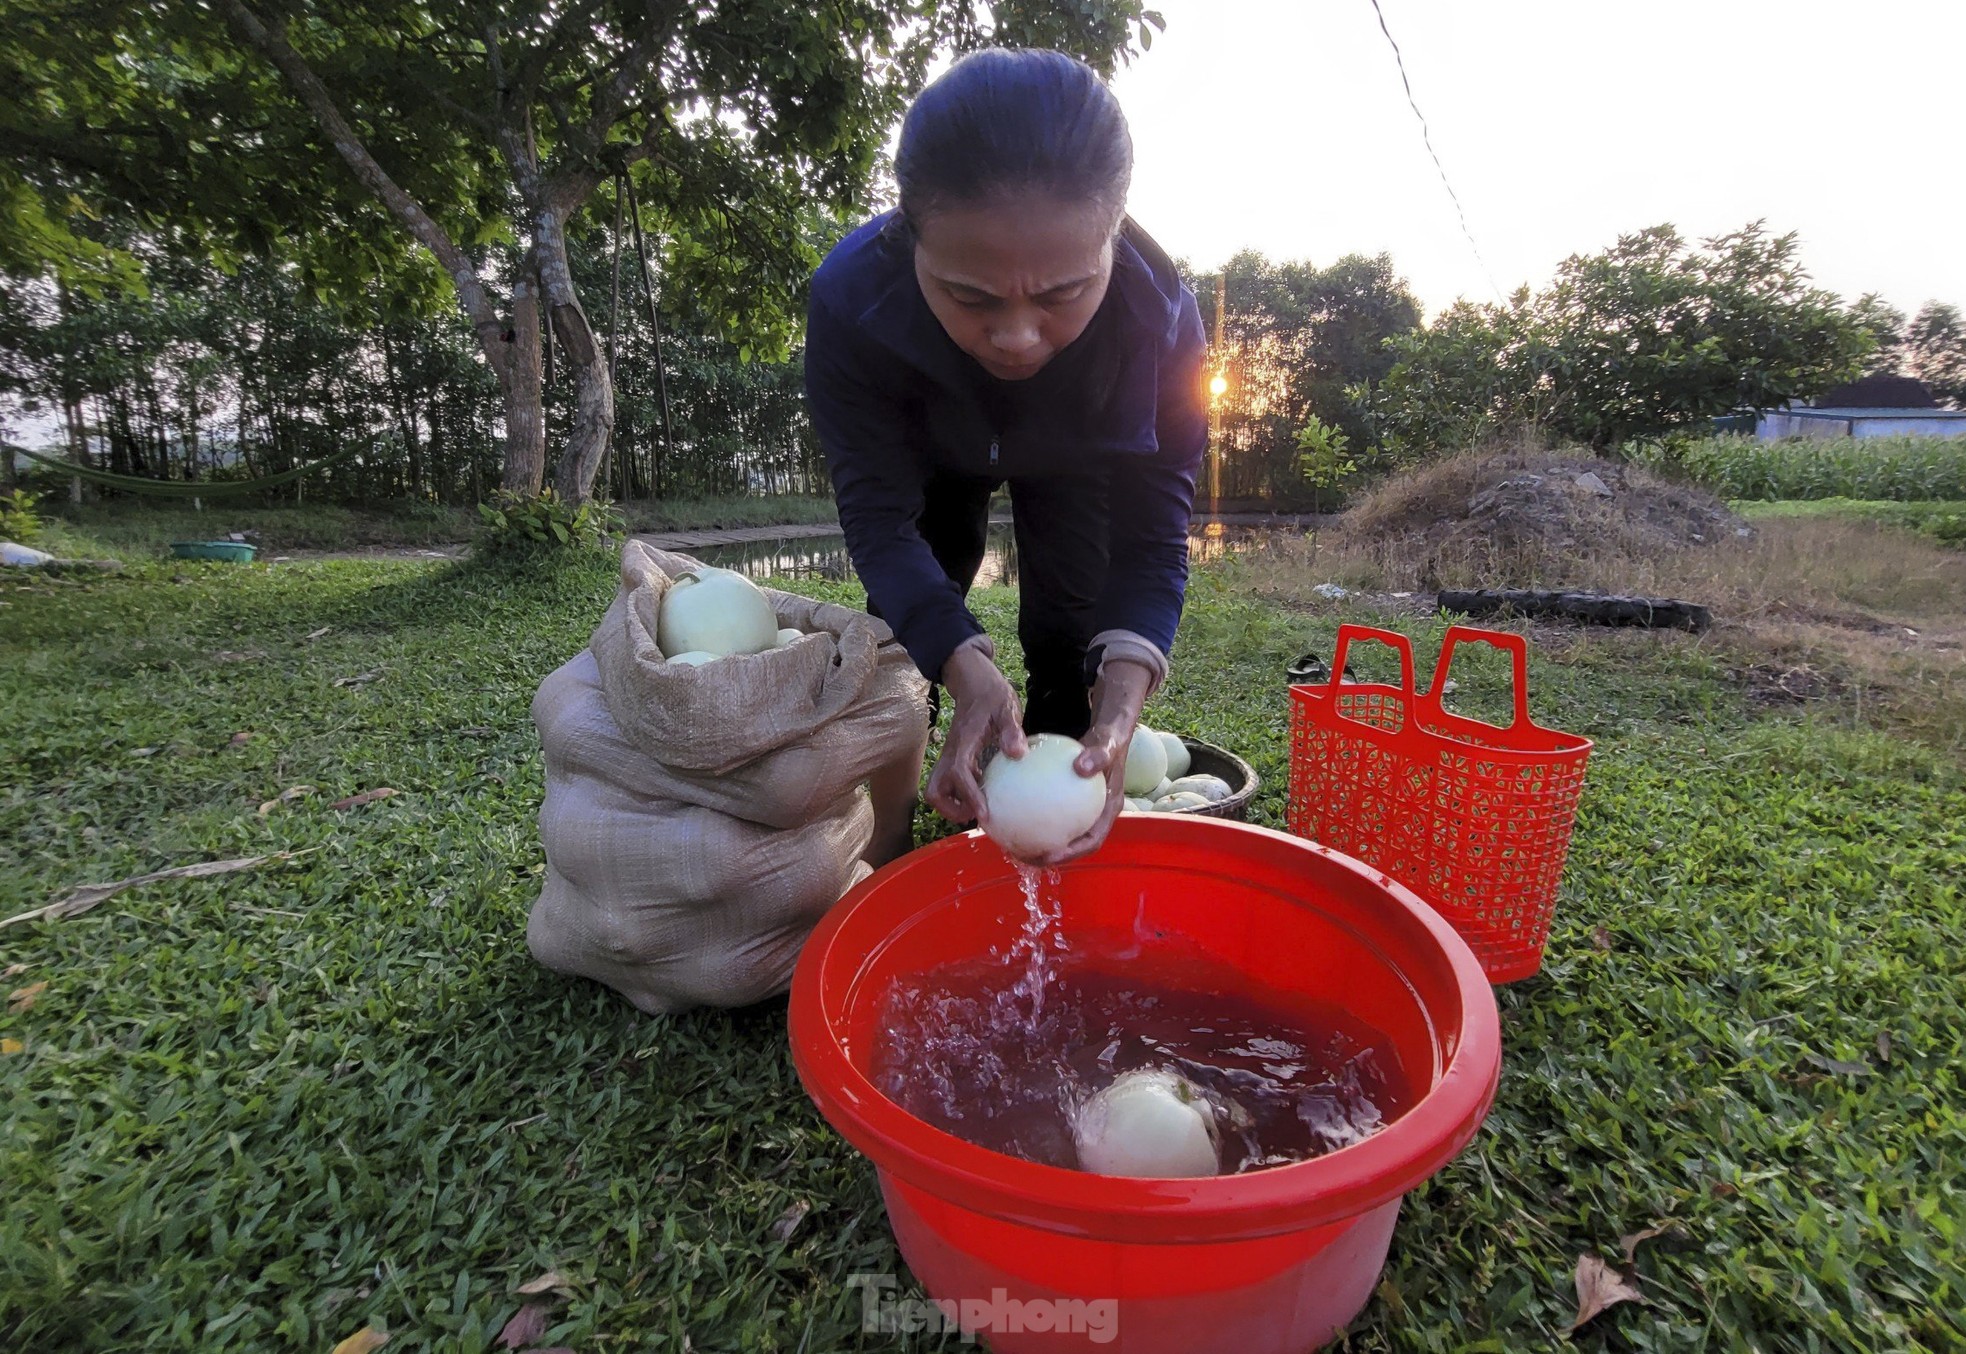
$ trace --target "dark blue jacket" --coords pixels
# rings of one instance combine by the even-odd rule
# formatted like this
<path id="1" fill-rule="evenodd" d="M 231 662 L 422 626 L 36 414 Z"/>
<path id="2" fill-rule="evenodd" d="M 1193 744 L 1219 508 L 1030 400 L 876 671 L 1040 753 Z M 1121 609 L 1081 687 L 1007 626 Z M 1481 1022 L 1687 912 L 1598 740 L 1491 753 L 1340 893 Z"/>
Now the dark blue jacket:
<path id="1" fill-rule="evenodd" d="M 1104 481 L 1108 503 L 1110 569 L 1094 611 L 1092 633 L 1126 629 L 1170 652 L 1181 611 L 1187 575 L 1187 543 L 1196 479 L 1208 436 L 1200 374 L 1205 344 L 1198 307 L 1163 251 L 1129 222 L 1118 241 L 1109 293 L 1085 333 L 1027 382 L 992 379 L 950 339 L 928 307 L 915 276 L 912 245 L 890 212 L 862 226 L 833 249 L 814 277 L 805 348 L 806 395 L 830 471 L 850 554 L 871 599 L 925 675 L 936 678 L 953 648 L 982 630 L 916 530 L 926 480 L 933 469 L 1003 481 L 1072 476 Z M 1087 520 L 1086 531 L 1108 530 L 1107 522 Z"/>

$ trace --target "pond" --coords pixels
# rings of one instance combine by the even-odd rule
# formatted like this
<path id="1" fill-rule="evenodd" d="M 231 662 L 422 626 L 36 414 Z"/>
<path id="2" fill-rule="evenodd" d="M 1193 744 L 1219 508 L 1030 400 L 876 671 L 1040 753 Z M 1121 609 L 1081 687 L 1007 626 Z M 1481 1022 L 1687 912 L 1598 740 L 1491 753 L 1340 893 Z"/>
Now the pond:
<path id="1" fill-rule="evenodd" d="M 740 572 L 755 580 L 770 578 L 818 578 L 841 581 L 855 577 L 842 534 L 775 539 L 703 548 L 688 552 L 708 564 Z M 1207 562 L 1235 552 L 1262 547 L 1275 540 L 1301 538 L 1306 528 L 1295 526 L 1253 526 L 1212 524 L 1197 529 L 1190 536 L 1190 558 L 1195 563 Z M 1012 526 L 1006 522 L 993 522 L 989 529 L 985 555 L 975 586 L 1017 585 L 1017 555 Z"/>

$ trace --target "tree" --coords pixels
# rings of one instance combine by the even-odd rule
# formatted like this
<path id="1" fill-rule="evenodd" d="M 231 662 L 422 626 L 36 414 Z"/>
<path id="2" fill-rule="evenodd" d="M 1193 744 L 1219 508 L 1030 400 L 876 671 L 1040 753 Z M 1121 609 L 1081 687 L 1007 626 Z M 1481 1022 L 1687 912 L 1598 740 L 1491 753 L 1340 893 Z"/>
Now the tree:
<path id="1" fill-rule="evenodd" d="M 895 117 L 938 51 L 996 41 L 1064 47 L 1108 72 L 1161 23 L 1136 0 L 1086 0 L 1068 9 L 1032 0 L 999 0 L 985 25 L 975 0 L 845 0 L 816 8 L 765 0 L 727 0 L 710 10 L 676 0 L 594 0 L 407 3 L 403 0 L 211 0 L 205 5 L 156 5 L 137 0 L 0 0 L 0 74 L 18 94 L 0 120 L 11 161 L 0 173 L 0 199 L 15 210 L 0 230 L 0 266 L 114 280 L 119 258 L 87 229 L 88 216 L 118 207 L 225 261 L 269 252 L 293 259 L 310 285 L 344 294 L 415 273 L 413 249 L 436 261 L 504 398 L 507 489 L 534 492 L 545 472 L 542 329 L 550 333 L 572 379 L 575 408 L 554 481 L 566 499 L 585 499 L 608 443 L 616 413 L 606 355 L 574 283 L 567 247 L 596 203 L 611 214 L 612 184 L 632 174 L 661 250 L 666 286 L 687 289 L 748 350 L 782 353 L 815 255 L 800 225 L 811 206 L 857 210 Z"/>
<path id="2" fill-rule="evenodd" d="M 1218 434 L 1229 458 L 1232 496 L 1262 491 L 1287 500 L 1303 487 L 1296 431 L 1314 421 L 1342 431 L 1352 446 L 1366 448 L 1378 443 L 1368 412 L 1373 390 L 1393 364 L 1385 341 L 1418 325 L 1419 305 L 1387 256 L 1347 255 L 1323 270 L 1304 261 L 1273 262 L 1256 251 L 1241 251 L 1224 265 L 1224 333 L 1217 335 L 1210 361 L 1226 374 L 1230 385 L 1218 410 Z M 1183 271 L 1211 327 L 1217 275 Z"/>
<path id="3" fill-rule="evenodd" d="M 1850 306 L 1851 317 L 1871 336 L 1875 346 L 1864 364 L 1864 375 L 1902 374 L 1903 348 L 1907 319 L 1905 313 L 1891 305 L 1876 293 L 1866 293 Z"/>
<path id="4" fill-rule="evenodd" d="M 1930 300 L 1905 325 L 1902 349 L 1904 372 L 1922 381 L 1937 399 L 1956 408 L 1966 408 L 1966 320 L 1956 306 Z"/>
<path id="5" fill-rule="evenodd" d="M 1811 287 L 1797 256 L 1796 235 L 1770 236 L 1759 222 L 1694 248 L 1668 224 L 1624 236 L 1607 252 L 1565 260 L 1550 288 L 1533 296 L 1523 290 L 1506 306 L 1461 306 L 1399 348 L 1400 361 L 1386 379 L 1387 416 L 1409 451 L 1456 445 L 1502 425 L 1533 424 L 1601 449 L 1704 422 L 1719 414 L 1779 407 L 1856 376 L 1875 339 L 1833 294 Z"/>

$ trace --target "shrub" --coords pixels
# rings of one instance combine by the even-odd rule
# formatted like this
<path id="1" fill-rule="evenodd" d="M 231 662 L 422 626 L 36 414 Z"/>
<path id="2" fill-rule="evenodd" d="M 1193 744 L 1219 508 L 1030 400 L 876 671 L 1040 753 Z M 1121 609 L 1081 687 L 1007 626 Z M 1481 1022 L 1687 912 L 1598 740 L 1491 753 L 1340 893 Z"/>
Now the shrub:
<path id="1" fill-rule="evenodd" d="M 0 538 L 23 544 L 30 543 L 41 534 L 42 524 L 35 497 L 23 489 L 16 488 L 0 494 Z"/>
<path id="2" fill-rule="evenodd" d="M 500 493 L 489 502 L 478 505 L 483 523 L 477 545 L 486 554 L 515 554 L 546 550 L 578 549 L 602 544 L 609 536 L 625 529 L 622 515 L 612 505 L 599 499 L 573 504 L 548 488 L 533 496 Z"/>

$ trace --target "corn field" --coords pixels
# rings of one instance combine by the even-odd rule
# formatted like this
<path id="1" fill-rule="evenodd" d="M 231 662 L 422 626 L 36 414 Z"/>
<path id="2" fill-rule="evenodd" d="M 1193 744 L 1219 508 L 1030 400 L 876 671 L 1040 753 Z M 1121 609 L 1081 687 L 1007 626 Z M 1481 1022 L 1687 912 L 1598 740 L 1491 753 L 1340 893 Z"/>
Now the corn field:
<path id="1" fill-rule="evenodd" d="M 1809 500 L 1838 497 L 1893 501 L 1966 500 L 1966 437 L 1945 439 L 1916 437 L 1759 440 L 1747 436 L 1721 435 L 1683 444 L 1654 455 L 1725 498 L 1753 500 Z"/>

